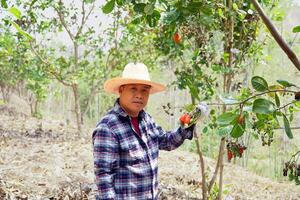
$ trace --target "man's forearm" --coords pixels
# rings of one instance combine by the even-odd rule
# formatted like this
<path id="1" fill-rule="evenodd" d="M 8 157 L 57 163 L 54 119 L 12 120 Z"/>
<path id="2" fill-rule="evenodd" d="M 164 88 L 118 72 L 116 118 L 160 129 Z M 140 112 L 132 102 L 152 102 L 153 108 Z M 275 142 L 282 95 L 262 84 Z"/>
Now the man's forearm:
<path id="1" fill-rule="evenodd" d="M 115 199 L 116 196 L 114 188 L 112 182 L 112 175 L 105 173 L 96 173 L 96 184 L 98 189 L 97 198 L 97 199 L 102 200 L 111 200 Z"/>

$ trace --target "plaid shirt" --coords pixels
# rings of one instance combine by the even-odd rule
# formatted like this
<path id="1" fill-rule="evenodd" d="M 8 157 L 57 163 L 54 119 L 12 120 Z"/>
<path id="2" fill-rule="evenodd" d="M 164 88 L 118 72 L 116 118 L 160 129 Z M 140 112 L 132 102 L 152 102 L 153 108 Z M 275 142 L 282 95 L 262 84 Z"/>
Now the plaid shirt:
<path id="1" fill-rule="evenodd" d="M 192 130 L 179 128 L 171 132 L 165 132 L 161 127 L 156 124 L 151 116 L 143 110 L 139 114 L 139 126 L 142 137 L 141 139 L 134 131 L 130 118 L 127 114 L 120 106 L 117 99 L 114 107 L 101 119 L 93 133 L 94 163 L 96 179 L 96 183 L 98 188 L 98 192 L 97 199 L 106 200 L 110 199 L 119 200 L 150 200 L 157 199 L 158 193 L 158 167 L 157 162 L 160 149 L 169 151 L 175 149 L 181 145 L 185 139 L 192 139 L 193 135 Z"/>

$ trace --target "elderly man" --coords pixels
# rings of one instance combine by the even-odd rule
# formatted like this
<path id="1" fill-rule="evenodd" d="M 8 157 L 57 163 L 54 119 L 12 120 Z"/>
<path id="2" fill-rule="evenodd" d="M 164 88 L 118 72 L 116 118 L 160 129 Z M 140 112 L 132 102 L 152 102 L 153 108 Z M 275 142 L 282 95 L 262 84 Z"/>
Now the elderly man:
<path id="1" fill-rule="evenodd" d="M 192 139 L 194 126 L 185 129 L 180 127 L 173 131 L 165 132 L 160 126 L 156 124 L 151 116 L 143 110 L 148 101 L 149 95 L 166 90 L 165 86 L 151 81 L 149 75 L 147 67 L 141 63 L 129 63 L 125 67 L 121 77 L 111 79 L 105 82 L 104 87 L 105 91 L 119 95 L 113 108 L 101 119 L 93 133 L 94 163 L 96 179 L 96 183 L 98 190 L 97 199 L 106 200 L 110 199 L 119 200 L 153 200 L 158 198 L 158 167 L 157 162 L 160 149 L 169 151 L 175 149 L 181 145 L 185 139 Z"/>

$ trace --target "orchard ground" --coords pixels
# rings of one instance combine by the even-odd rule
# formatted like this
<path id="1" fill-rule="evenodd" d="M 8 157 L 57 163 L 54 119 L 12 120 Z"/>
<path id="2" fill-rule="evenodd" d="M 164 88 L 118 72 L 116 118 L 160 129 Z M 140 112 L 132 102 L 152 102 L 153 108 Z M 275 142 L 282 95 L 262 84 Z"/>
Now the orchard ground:
<path id="1" fill-rule="evenodd" d="M 93 182 L 94 178 L 93 169 L 93 160 L 91 140 L 92 128 L 84 128 L 84 135 L 77 135 L 75 125 L 67 124 L 58 120 L 38 120 L 18 111 L 14 107 L 0 106 L 0 114 L 0 199 L 94 199 L 95 189 Z M 197 154 L 181 150 L 177 150 L 170 152 L 161 151 L 159 159 L 160 199 L 201 199 L 201 181 L 200 172 Z M 257 199 L 274 200 L 295 200 L 300 199 L 300 186 L 296 186 L 293 182 L 276 182 L 270 179 L 259 176 L 240 167 L 226 162 L 224 169 L 224 199 L 247 200 Z M 206 163 L 206 167 L 211 174 L 214 171 L 215 161 L 209 158 L 205 158 Z"/>

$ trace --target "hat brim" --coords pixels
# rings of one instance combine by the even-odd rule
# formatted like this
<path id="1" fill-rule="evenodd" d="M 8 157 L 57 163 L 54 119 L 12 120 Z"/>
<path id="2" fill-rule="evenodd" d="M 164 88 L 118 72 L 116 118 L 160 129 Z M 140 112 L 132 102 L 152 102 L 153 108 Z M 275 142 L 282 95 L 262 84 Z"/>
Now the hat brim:
<path id="1" fill-rule="evenodd" d="M 106 92 L 113 93 L 118 95 L 119 93 L 119 88 L 121 85 L 132 84 L 142 84 L 149 85 L 151 86 L 150 93 L 151 94 L 152 94 L 164 91 L 167 88 L 163 85 L 155 82 L 145 80 L 135 79 L 130 79 L 118 77 L 106 81 L 104 84 L 104 89 Z"/>

